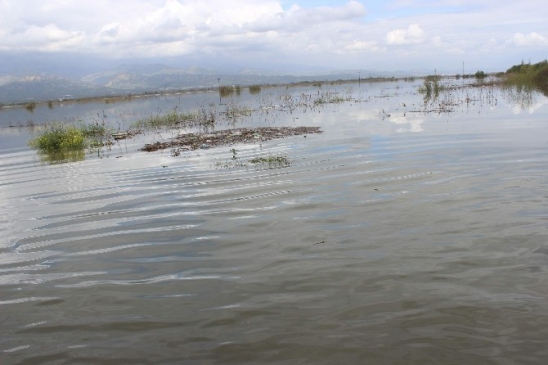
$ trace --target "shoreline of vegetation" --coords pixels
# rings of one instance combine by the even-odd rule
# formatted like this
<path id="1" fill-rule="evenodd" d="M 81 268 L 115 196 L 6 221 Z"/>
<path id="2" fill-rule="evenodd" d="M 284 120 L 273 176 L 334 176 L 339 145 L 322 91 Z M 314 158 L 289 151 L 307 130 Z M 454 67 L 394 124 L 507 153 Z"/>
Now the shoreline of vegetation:
<path id="1" fill-rule="evenodd" d="M 47 100 L 26 101 L 4 104 L 0 102 L 0 109 L 23 107 L 32 113 L 38 105 L 47 105 L 51 109 L 56 105 L 63 104 L 96 102 L 103 100 L 106 104 L 130 101 L 134 98 L 138 98 L 207 92 L 218 92 L 222 98 L 236 93 L 238 96 L 244 88 L 251 94 L 258 94 L 262 88 L 284 87 L 294 87 L 332 85 L 337 85 L 349 83 L 371 83 L 405 81 L 409 82 L 422 79 L 429 82 L 434 78 L 441 79 L 445 78 L 466 79 L 474 78 L 480 81 L 489 76 L 499 77 L 501 83 L 505 84 L 539 89 L 548 96 L 548 61 L 546 60 L 534 64 L 522 62 L 518 65 L 514 65 L 504 72 L 488 73 L 479 70 L 475 74 L 434 75 L 399 77 L 373 77 L 332 80 L 315 80 L 284 83 L 272 83 L 245 85 L 231 85 L 203 87 L 193 87 L 181 89 L 159 90 L 154 90 L 132 93 L 113 95 L 104 95 L 76 98 L 59 98 Z"/>
<path id="2" fill-rule="evenodd" d="M 84 149 L 97 150 L 97 155 L 103 147 L 110 148 L 115 142 L 152 131 L 165 130 L 179 130 L 179 136 L 174 138 L 169 142 L 159 142 L 147 145 L 140 150 L 149 151 L 172 148 L 172 154 L 177 155 L 182 151 L 238 143 L 255 142 L 294 135 L 322 132 L 305 128 L 301 131 L 290 127 L 279 127 L 279 130 L 241 129 L 234 128 L 234 123 L 240 118 L 250 117 L 254 113 L 267 113 L 271 110 L 282 110 L 292 113 L 296 108 L 313 109 L 329 104 L 363 101 L 354 98 L 347 92 L 334 91 L 328 87 L 322 90 L 323 82 L 306 81 L 287 85 L 295 87 L 307 86 L 320 88 L 317 93 L 292 96 L 288 94 L 280 95 L 277 101 L 270 100 L 256 109 L 250 109 L 233 101 L 222 105 L 224 109 L 219 111 L 215 104 L 190 111 L 180 111 L 176 108 L 170 112 L 140 119 L 128 126 L 126 130 L 116 129 L 106 124 L 105 120 L 75 125 L 56 122 L 40 125 L 38 132 L 28 143 L 31 148 L 36 149 L 41 156 L 76 154 L 81 159 Z M 431 75 L 423 78 L 425 82 L 417 89 L 424 99 L 424 109 L 410 112 L 451 112 L 455 104 L 473 101 L 466 94 L 461 101 L 456 99 L 453 91 L 463 88 L 472 87 L 497 86 L 527 90 L 538 89 L 548 96 L 548 60 L 534 64 L 524 64 L 513 66 L 504 73 L 489 74 L 479 71 L 472 75 L 454 76 Z M 218 87 L 219 96 L 227 98 L 241 93 L 242 87 L 236 85 Z M 262 88 L 279 87 L 279 85 L 251 85 L 246 87 L 251 94 L 260 94 Z M 376 79 L 364 79 L 363 82 L 387 82 L 399 80 L 410 82 L 417 79 L 374 78 Z M 338 85 L 361 82 L 362 80 L 340 80 L 324 83 L 328 85 Z M 440 81 L 464 79 L 474 77 L 477 82 L 450 83 Z M 210 132 L 224 123 L 233 127 L 212 133 Z M 436 102 L 442 92 L 451 94 Z M 185 133 L 197 128 L 202 131 L 197 133 Z"/>
<path id="3" fill-rule="evenodd" d="M 504 76 L 506 85 L 530 90 L 535 89 L 540 90 L 544 95 L 548 97 L 548 59 L 534 64 L 529 63 L 527 64 L 522 61 L 521 64 L 513 66 L 507 70 Z"/>
<path id="4" fill-rule="evenodd" d="M 25 101 L 10 103 L 6 104 L 0 103 L 0 110 L 12 108 L 24 108 L 32 113 L 39 105 L 46 105 L 51 109 L 60 104 L 68 104 L 89 103 L 102 101 L 106 104 L 122 102 L 129 102 L 133 99 L 183 94 L 202 93 L 207 92 L 220 93 L 220 96 L 225 97 L 235 94 L 239 95 L 243 89 L 247 89 L 250 94 L 257 94 L 263 89 L 282 87 L 303 87 L 310 86 L 321 87 L 324 85 L 339 85 L 349 83 L 371 83 L 405 81 L 413 81 L 422 77 L 373 77 L 357 79 L 344 79 L 328 81 L 326 80 L 302 81 L 286 83 L 272 83 L 245 85 L 229 85 L 205 87 L 194 87 L 182 89 L 159 90 L 113 95 L 103 95 L 87 97 L 73 98 L 59 98 L 47 100 Z"/>

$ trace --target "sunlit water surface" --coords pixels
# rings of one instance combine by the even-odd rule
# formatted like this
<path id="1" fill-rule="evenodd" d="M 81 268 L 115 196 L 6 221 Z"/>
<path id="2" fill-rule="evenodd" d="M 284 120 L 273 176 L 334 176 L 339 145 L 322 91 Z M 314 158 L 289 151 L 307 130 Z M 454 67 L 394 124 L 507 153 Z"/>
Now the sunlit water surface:
<path id="1" fill-rule="evenodd" d="M 497 89 L 457 90 L 425 106 L 415 83 L 394 82 L 331 87 L 360 100 L 287 111 L 277 95 L 313 94 L 323 89 L 263 89 L 260 95 L 241 95 L 241 104 L 271 99 L 275 111 L 258 111 L 238 122 L 236 126 L 320 126 L 325 133 L 256 143 L 185 152 L 175 157 L 168 151 L 148 153 L 138 151 L 145 139 L 169 138 L 170 132 L 122 142 L 100 157 L 88 156 L 84 161 L 62 164 L 46 164 L 24 144 L 29 137 L 27 129 L 13 127 L 33 118 L 47 120 L 48 110 L 0 112 L 3 127 L 0 137 L 0 360 L 1 364 L 356 364 L 542 364 L 548 357 L 548 99 L 538 94 L 525 103 Z M 190 105 L 182 95 L 115 105 L 105 111 L 102 105 L 76 105 L 60 119 L 57 106 L 49 119 L 75 120 L 95 117 L 126 122 L 144 114 Z M 284 155 L 292 161 L 290 167 L 254 166 L 247 162 L 254 156 Z M 197 105 L 218 103 L 216 93 L 187 96 Z M 436 109 L 441 101 L 452 100 L 451 112 L 424 112 Z M 234 161 L 232 147 L 239 151 Z"/>

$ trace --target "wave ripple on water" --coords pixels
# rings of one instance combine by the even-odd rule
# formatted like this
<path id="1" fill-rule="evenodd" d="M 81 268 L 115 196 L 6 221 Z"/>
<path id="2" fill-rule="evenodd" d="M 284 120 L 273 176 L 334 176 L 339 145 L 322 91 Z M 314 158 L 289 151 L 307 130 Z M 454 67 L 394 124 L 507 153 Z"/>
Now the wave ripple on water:
<path id="1" fill-rule="evenodd" d="M 380 122 L 356 127 L 354 111 L 339 111 L 309 118 L 326 129 L 322 136 L 294 137 L 262 146 L 273 154 L 286 154 L 293 162 L 288 168 L 215 168 L 214 162 L 231 158 L 225 149 L 202 151 L 174 158 L 165 153 L 132 153 L 117 159 L 91 159 L 78 163 L 58 165 L 37 164 L 28 151 L 0 155 L 0 230 L 0 311 L 2 318 L 0 357 L 5 364 L 50 363 L 354 363 L 359 360 L 374 363 L 537 363 L 548 355 L 544 344 L 548 334 L 547 302 L 547 178 L 548 154 L 542 115 L 529 116 L 531 125 L 502 130 L 489 118 L 480 128 L 467 124 L 465 115 L 443 121 L 426 119 L 423 133 L 398 133 Z M 238 158 L 245 160 L 262 151 L 256 146 L 242 148 Z"/>

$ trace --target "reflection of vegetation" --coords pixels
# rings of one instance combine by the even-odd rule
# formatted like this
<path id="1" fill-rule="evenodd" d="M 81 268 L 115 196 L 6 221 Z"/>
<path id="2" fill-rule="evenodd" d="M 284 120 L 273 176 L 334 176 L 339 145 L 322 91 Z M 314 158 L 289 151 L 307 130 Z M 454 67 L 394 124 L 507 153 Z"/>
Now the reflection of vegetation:
<path id="1" fill-rule="evenodd" d="M 430 100 L 435 101 L 439 96 L 440 91 L 445 90 L 445 87 L 439 83 L 441 77 L 437 75 L 430 75 L 425 78 L 423 85 L 419 89 L 419 93 L 424 94 L 424 103 L 427 104 Z"/>
<path id="2" fill-rule="evenodd" d="M 253 85 L 249 86 L 249 93 L 253 95 L 258 94 L 261 92 L 261 86 L 259 85 Z"/>
<path id="3" fill-rule="evenodd" d="M 221 86 L 219 89 L 220 96 L 223 97 L 228 97 L 233 95 L 235 91 L 235 88 L 232 86 Z"/>
<path id="4" fill-rule="evenodd" d="M 25 109 L 30 112 L 33 113 L 36 107 L 36 103 L 35 102 L 31 102 L 25 105 Z"/>
<path id="5" fill-rule="evenodd" d="M 526 64 L 522 62 L 520 65 L 514 65 L 506 71 L 506 84 L 515 86 L 524 89 L 529 89 L 536 88 L 542 91 L 548 97 L 548 59 L 535 64 Z"/>
<path id="6" fill-rule="evenodd" d="M 518 106 L 522 109 L 527 109 L 532 106 L 535 102 L 535 94 L 536 90 L 534 87 L 523 85 L 510 85 L 506 84 L 501 87 L 505 93 L 506 98 L 512 103 Z"/>
<path id="7" fill-rule="evenodd" d="M 48 153 L 40 152 L 39 154 L 41 162 L 52 164 L 58 164 L 63 163 L 83 161 L 85 158 L 85 154 L 83 148 L 82 150 L 66 151 L 60 152 Z"/>

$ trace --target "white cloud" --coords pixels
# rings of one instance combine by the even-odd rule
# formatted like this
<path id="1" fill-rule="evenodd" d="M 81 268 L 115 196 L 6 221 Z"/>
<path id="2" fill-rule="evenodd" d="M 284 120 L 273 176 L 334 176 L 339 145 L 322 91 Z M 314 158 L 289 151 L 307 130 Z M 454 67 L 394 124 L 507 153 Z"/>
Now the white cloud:
<path id="1" fill-rule="evenodd" d="M 70 32 L 63 30 L 52 24 L 48 24 L 43 26 L 29 26 L 22 30 L 18 31 L 14 31 L 9 34 L 2 43 L 0 50 L 8 50 L 12 49 L 23 50 L 36 50 L 50 52 L 78 46 L 84 40 L 85 36 L 83 32 Z"/>
<path id="2" fill-rule="evenodd" d="M 0 48 L 1 52 L 22 51 L 61 51 L 121 59 L 182 56 L 206 57 L 253 67 L 280 62 L 340 68 L 402 69 L 402 57 L 406 57 L 405 67 L 438 68 L 442 65 L 457 66 L 464 60 L 472 67 L 487 70 L 507 69 L 507 60 L 529 58 L 543 60 L 548 40 L 548 16 L 534 9 L 542 8 L 544 0 L 531 0 L 520 3 L 488 1 L 478 3 L 471 0 L 414 1 L 402 0 L 380 5 L 363 0 L 336 0 L 322 1 L 330 6 L 315 6 L 312 0 L 116 0 L 77 1 L 73 0 L 0 0 Z M 525 55 L 521 54 L 526 46 L 530 47 Z"/>
<path id="3" fill-rule="evenodd" d="M 412 24 L 406 29 L 396 29 L 391 31 L 387 33 L 386 38 L 386 43 L 390 45 L 401 45 L 422 43 L 424 39 L 424 32 L 418 24 Z"/>
<path id="4" fill-rule="evenodd" d="M 516 46 L 525 47 L 531 47 L 538 46 L 542 47 L 544 46 L 548 46 L 548 39 L 545 37 L 535 32 L 528 33 L 530 34 L 515 33 L 507 42 Z"/>
<path id="5" fill-rule="evenodd" d="M 344 49 L 350 51 L 379 51 L 379 48 L 376 41 L 371 41 L 355 40 L 350 43 L 344 46 Z"/>

